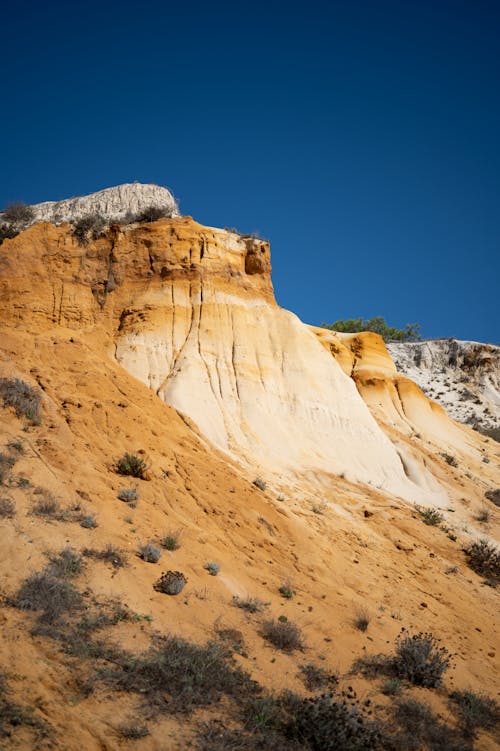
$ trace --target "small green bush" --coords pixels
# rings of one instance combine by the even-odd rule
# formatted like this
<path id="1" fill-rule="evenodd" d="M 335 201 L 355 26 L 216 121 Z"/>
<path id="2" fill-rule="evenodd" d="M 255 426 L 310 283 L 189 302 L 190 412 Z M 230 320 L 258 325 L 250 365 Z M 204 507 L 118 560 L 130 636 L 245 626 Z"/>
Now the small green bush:
<path id="1" fill-rule="evenodd" d="M 161 544 L 163 548 L 169 551 L 174 551 L 180 548 L 179 536 L 180 536 L 178 531 L 171 531 L 164 536 L 161 541 Z"/>
<path id="2" fill-rule="evenodd" d="M 220 571 L 220 564 L 219 564 L 215 562 L 209 562 L 205 564 L 204 568 L 208 571 L 211 576 L 217 576 Z"/>
<path id="3" fill-rule="evenodd" d="M 81 517 L 80 522 L 80 526 L 86 529 L 91 529 L 95 528 L 99 525 L 98 524 L 94 516 L 95 515 L 89 514 L 91 515 L 85 515 Z"/>
<path id="4" fill-rule="evenodd" d="M 290 584 L 290 583 L 286 582 L 280 586 L 278 591 L 279 591 L 282 596 L 286 599 L 292 599 L 295 593 Z"/>
<path id="5" fill-rule="evenodd" d="M 4 406 L 9 407 L 13 407 L 18 417 L 27 417 L 32 423 L 38 423 L 40 418 L 40 410 L 41 398 L 39 392 L 20 379 L 18 378 L 0 378 L 0 395 L 3 399 Z"/>
<path id="6" fill-rule="evenodd" d="M 450 652 L 444 647 L 440 647 L 437 639 L 431 633 L 419 633 L 414 635 L 401 634 L 396 641 L 396 654 L 392 661 L 392 666 L 397 677 L 406 679 L 415 685 L 432 688 L 439 686 L 446 671 L 450 666 L 451 660 Z"/>
<path id="7" fill-rule="evenodd" d="M 140 495 L 136 487 L 131 487 L 124 489 L 120 490 L 117 495 L 118 499 L 128 503 L 134 502 L 139 500 Z"/>
<path id="8" fill-rule="evenodd" d="M 464 550 L 467 560 L 468 566 L 479 575 L 484 576 L 488 583 L 492 586 L 496 586 L 500 578 L 500 550 L 486 539 L 482 539 L 474 542 Z"/>
<path id="9" fill-rule="evenodd" d="M 279 649 L 286 652 L 291 652 L 304 649 L 304 645 L 300 629 L 293 623 L 287 620 L 286 622 L 270 620 L 266 620 L 262 625 L 261 633 L 264 639 L 268 641 L 274 646 Z"/>
<path id="10" fill-rule="evenodd" d="M 427 525 L 432 526 L 436 526 L 440 524 L 444 521 L 444 517 L 436 508 L 432 507 L 421 507 L 417 506 L 417 510 L 423 522 Z"/>
<path id="11" fill-rule="evenodd" d="M 148 543 L 139 546 L 139 555 L 145 562 L 152 563 L 156 563 L 160 560 L 161 556 L 161 552 L 160 548 L 152 544 Z"/>
<path id="12" fill-rule="evenodd" d="M 125 453 L 118 461 L 116 467 L 118 473 L 122 475 L 135 477 L 141 479 L 143 479 L 147 469 L 146 462 L 138 455 L 129 453 Z"/>

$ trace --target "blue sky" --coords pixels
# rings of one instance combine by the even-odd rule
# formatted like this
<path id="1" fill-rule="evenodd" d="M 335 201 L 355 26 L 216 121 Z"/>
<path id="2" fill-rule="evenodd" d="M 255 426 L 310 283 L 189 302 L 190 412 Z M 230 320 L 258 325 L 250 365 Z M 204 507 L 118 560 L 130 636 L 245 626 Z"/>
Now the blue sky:
<path id="1" fill-rule="evenodd" d="M 257 232 L 271 241 L 274 285 L 278 302 L 311 324 L 351 317 L 382 315 L 394 326 L 419 321 L 426 336 L 455 336 L 499 343 L 500 337 L 499 287 L 500 270 L 500 5 L 480 0 L 360 0 L 300 3 L 266 2 L 94 2 L 69 4 L 49 1 L 33 5 L 10 3 L 3 12 L 0 54 L 3 105 L 0 120 L 0 206 L 15 200 L 34 202 L 78 195 L 132 180 L 168 185 L 180 200 L 181 211 L 206 224 Z"/>

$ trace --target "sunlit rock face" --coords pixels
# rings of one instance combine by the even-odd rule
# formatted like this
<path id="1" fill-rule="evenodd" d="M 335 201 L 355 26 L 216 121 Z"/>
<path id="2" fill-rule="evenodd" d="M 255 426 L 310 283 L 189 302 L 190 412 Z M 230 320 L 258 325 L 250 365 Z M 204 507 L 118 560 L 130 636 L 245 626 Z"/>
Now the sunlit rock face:
<path id="1" fill-rule="evenodd" d="M 146 224 L 112 225 L 97 239 L 80 245 L 66 224 L 38 223 L 2 245 L 4 267 L 0 282 L 6 324 L 41 329 L 56 325 L 71 330 L 82 329 L 129 373 L 193 422 L 208 441 L 257 474 L 309 479 L 321 483 L 343 474 L 347 481 L 369 485 L 408 500 L 446 505 L 446 495 L 416 447 L 403 440 L 417 430 L 443 446 L 478 453 L 473 440 L 411 381 L 398 373 L 380 337 L 364 334 L 354 338 L 344 335 L 329 343 L 322 334 L 276 304 L 272 285 L 269 244 L 260 239 L 203 226 L 188 217 L 173 217 Z"/>
<path id="2" fill-rule="evenodd" d="M 389 343 L 387 347 L 399 371 L 405 374 L 419 385 L 427 396 L 437 401 L 451 417 L 459 421 L 488 428 L 500 428 L 500 347 L 476 342 L 447 339 L 443 340 L 409 343 Z"/>
<path id="3" fill-rule="evenodd" d="M 59 224 L 65 222 L 73 222 L 90 214 L 100 214 L 106 221 L 118 221 L 130 214 L 134 215 L 139 214 L 146 209 L 152 207 L 164 210 L 169 216 L 179 216 L 178 206 L 173 195 L 167 188 L 152 184 L 133 183 L 120 185 L 99 191 L 88 195 L 56 201 L 50 201 L 32 205 L 34 216 L 30 224 L 43 221 Z"/>

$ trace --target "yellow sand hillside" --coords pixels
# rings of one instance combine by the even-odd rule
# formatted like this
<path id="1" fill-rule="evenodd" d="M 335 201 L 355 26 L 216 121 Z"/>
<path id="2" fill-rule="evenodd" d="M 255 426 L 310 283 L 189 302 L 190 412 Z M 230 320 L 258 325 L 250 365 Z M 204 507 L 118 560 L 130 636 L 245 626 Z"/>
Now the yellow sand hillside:
<path id="1" fill-rule="evenodd" d="M 98 241 L 79 247 L 68 226 L 36 225 L 0 247 L 1 338 L 0 378 L 20 378 L 42 394 L 41 421 L 37 425 L 8 406 L 1 408 L 3 455 L 8 457 L 1 494 L 11 500 L 13 511 L 0 519 L 0 660 L 12 701 L 29 708 L 45 732 L 23 721 L 0 740 L 7 748 L 108 749 L 137 748 L 151 750 L 198 748 L 198 723 L 216 719 L 220 728 L 240 726 L 234 701 L 226 696 L 184 715 L 168 710 L 173 698 L 166 689 L 155 697 L 162 706 L 146 710 L 139 691 L 132 694 L 108 677 L 122 660 L 108 645 L 139 655 L 157 635 L 174 634 L 201 645 L 211 638 L 233 650 L 235 662 L 266 690 L 308 693 L 298 675 L 306 662 L 340 674 L 340 687 L 352 686 L 381 715 L 392 701 L 381 693 L 384 677 L 366 678 L 349 673 L 354 659 L 366 654 L 391 653 L 400 630 L 434 633 L 455 657 L 439 689 L 404 687 L 405 695 L 425 701 L 453 725 L 446 698 L 453 688 L 469 688 L 495 696 L 498 667 L 497 592 L 468 567 L 462 548 L 484 534 L 493 540 L 498 531 L 498 509 L 483 494 L 499 485 L 499 446 L 454 424 L 409 381 L 398 376 L 379 339 L 370 336 L 321 338 L 273 301 L 268 245 L 181 218 L 122 229 L 114 226 Z M 68 545 L 83 557 L 82 571 L 71 580 L 83 599 L 83 609 L 47 625 L 38 610 L 20 609 L 16 594 L 29 575 L 42 571 L 53 557 Z M 281 616 L 300 628 L 305 650 L 277 650 L 261 635 L 265 621 Z M 181 571 L 188 581 L 181 594 L 169 597 L 154 588 L 162 572 Z M 117 462 L 127 451 L 146 461 L 144 480 L 118 475 Z M 158 546 L 167 535 L 178 538 L 178 550 L 163 549 L 158 563 L 145 562 L 136 553 L 142 543 Z M 129 615 L 90 624 L 97 610 L 115 598 Z M 413 503 L 441 505 L 442 523 L 428 527 Z M 131 723 L 148 728 L 149 736 L 125 741 L 120 728 Z M 258 598 L 263 610 L 252 613 L 236 606 L 233 598 Z M 480 730 L 475 749 L 494 749 L 493 735 Z M 117 498 L 120 491 L 136 486 L 140 498 L 131 504 Z M 40 512 L 40 502 L 53 496 L 58 510 Z M 363 633 L 355 622 L 364 608 L 370 622 Z M 213 577 L 205 567 L 211 561 L 221 568 Z M 111 544 L 117 554 L 95 558 Z M 489 513 L 486 521 L 477 518 L 485 503 Z M 98 526 L 80 526 L 90 516 Z M 442 454 L 454 456 L 455 467 Z"/>

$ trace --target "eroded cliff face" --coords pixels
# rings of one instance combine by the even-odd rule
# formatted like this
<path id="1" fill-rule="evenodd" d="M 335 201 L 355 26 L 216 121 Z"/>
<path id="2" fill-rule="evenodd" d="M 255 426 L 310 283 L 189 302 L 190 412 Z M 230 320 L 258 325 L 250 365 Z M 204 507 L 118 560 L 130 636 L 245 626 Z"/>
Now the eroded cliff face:
<path id="1" fill-rule="evenodd" d="M 43 328 L 48 325 L 86 330 L 96 347 L 98 340 L 126 371 L 153 390 L 161 399 L 192 419 L 206 438 L 246 466 L 267 474 L 295 476 L 342 475 L 354 482 L 368 483 L 408 500 L 446 505 L 446 494 L 422 461 L 412 463 L 407 447 L 379 427 L 378 418 L 401 425 L 416 399 L 412 426 L 430 432 L 435 440 L 442 440 L 478 454 L 478 448 L 441 414 L 438 421 L 430 418 L 435 408 L 408 379 L 398 377 L 385 348 L 377 354 L 378 338 L 370 349 L 370 367 L 355 354 L 365 336 L 341 339 L 344 354 L 338 360 L 295 315 L 276 306 L 270 276 L 269 245 L 260 240 L 202 226 L 186 217 L 162 220 L 151 225 L 111 226 L 100 239 L 83 247 L 76 242 L 67 225 L 38 224 L 3 246 L 0 289 L 6 304 L 6 319 L 14 324 Z"/>

